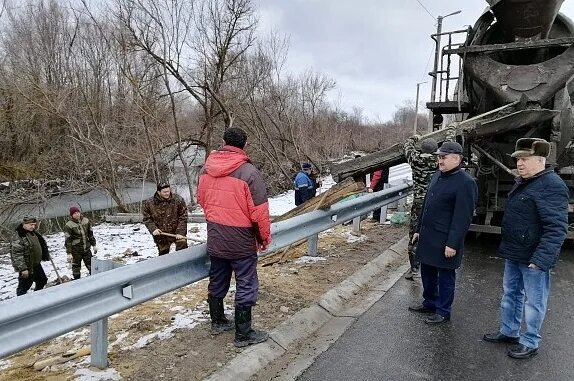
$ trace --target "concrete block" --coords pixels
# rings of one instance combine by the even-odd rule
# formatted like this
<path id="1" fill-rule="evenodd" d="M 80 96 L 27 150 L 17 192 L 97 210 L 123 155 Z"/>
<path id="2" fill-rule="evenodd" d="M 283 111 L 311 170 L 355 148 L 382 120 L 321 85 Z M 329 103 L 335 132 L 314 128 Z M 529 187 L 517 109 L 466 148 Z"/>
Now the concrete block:
<path id="1" fill-rule="evenodd" d="M 316 304 L 298 312 L 271 332 L 270 337 L 278 344 L 286 350 L 293 342 L 306 338 L 309 335 L 317 330 L 333 317 L 323 308 Z"/>
<path id="2" fill-rule="evenodd" d="M 271 339 L 263 343 L 254 345 L 246 349 L 240 354 L 228 363 L 224 368 L 205 379 L 211 381 L 236 381 L 247 380 L 270 363 L 278 358 L 285 353 L 284 349 Z"/>

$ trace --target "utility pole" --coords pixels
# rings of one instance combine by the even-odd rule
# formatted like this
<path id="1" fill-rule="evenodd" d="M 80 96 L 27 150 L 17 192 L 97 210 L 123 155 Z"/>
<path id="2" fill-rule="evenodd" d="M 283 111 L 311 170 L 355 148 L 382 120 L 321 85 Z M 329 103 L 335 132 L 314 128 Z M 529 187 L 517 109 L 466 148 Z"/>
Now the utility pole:
<path id="1" fill-rule="evenodd" d="M 427 82 L 421 82 L 417 83 L 416 101 L 415 104 L 415 114 L 414 125 L 413 134 L 415 135 L 417 134 L 418 116 L 419 95 L 420 85 L 425 83 Z"/>
<path id="2" fill-rule="evenodd" d="M 444 16 L 437 16 L 437 31 L 435 35 L 431 36 L 436 42 L 434 66 L 432 74 L 431 97 L 430 102 L 436 102 L 436 93 L 438 78 L 438 72 L 439 64 L 441 57 L 441 46 L 442 24 L 444 18 L 461 13 L 460 9 L 457 11 Z M 432 132 L 433 126 L 433 114 L 432 110 L 429 110 L 429 132 Z"/>

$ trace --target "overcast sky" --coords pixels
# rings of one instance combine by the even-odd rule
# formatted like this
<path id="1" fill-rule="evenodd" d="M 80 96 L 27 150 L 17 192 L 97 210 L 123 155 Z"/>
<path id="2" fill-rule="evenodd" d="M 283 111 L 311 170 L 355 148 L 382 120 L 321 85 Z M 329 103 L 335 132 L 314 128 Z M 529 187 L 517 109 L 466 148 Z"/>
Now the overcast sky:
<path id="1" fill-rule="evenodd" d="M 258 0 L 261 31 L 274 30 L 287 35 L 290 39 L 288 69 L 294 73 L 299 73 L 309 68 L 326 74 L 336 81 L 337 89 L 330 94 L 331 99 L 343 109 L 349 111 L 355 106 L 362 109 L 365 116 L 374 121 L 384 121 L 390 119 L 395 108 L 406 100 L 414 100 L 416 95 L 416 82 L 429 81 L 421 87 L 421 106 L 430 98 L 430 78 L 427 73 L 432 69 L 432 55 L 434 51 L 434 44 L 429 35 L 436 31 L 436 22 L 431 16 L 445 15 L 458 10 L 463 13 L 443 19 L 443 31 L 462 29 L 467 25 L 473 25 L 487 6 L 486 0 L 449 1 L 445 0 L 420 0 L 429 13 L 415 0 Z M 574 19 L 574 0 L 565 0 L 561 12 Z"/>

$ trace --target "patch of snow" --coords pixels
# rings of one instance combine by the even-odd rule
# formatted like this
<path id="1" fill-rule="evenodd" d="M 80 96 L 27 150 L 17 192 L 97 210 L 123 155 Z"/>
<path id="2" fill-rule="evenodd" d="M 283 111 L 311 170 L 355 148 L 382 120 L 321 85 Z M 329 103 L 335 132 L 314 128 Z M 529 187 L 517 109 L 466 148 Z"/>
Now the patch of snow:
<path id="1" fill-rule="evenodd" d="M 0 359 L 0 370 L 6 369 L 11 367 L 11 361 L 9 360 Z"/>
<path id="2" fill-rule="evenodd" d="M 303 256 L 294 261 L 295 264 L 297 264 L 314 263 L 322 261 L 326 261 L 327 259 L 323 257 L 315 257 L 307 256 Z"/>
<path id="3" fill-rule="evenodd" d="M 163 340 L 172 337 L 175 330 L 180 329 L 191 329 L 197 325 L 208 320 L 204 312 L 205 308 L 205 303 L 198 305 L 196 310 L 185 310 L 184 312 L 178 313 L 172 318 L 172 322 L 170 326 L 158 331 L 149 334 L 142 337 L 134 344 L 124 349 L 142 348 L 151 342 L 156 339 Z"/>
<path id="4" fill-rule="evenodd" d="M 75 381 L 110 381 L 121 380 L 122 378 L 120 374 L 116 369 L 110 368 L 103 370 L 95 370 L 84 368 L 76 370 L 74 374 L 76 376 Z"/>
<path id="5" fill-rule="evenodd" d="M 116 340 L 110 344 L 110 348 L 115 346 L 119 344 L 126 338 L 129 336 L 129 332 L 120 332 L 122 333 L 118 333 L 116 337 Z"/>
<path id="6" fill-rule="evenodd" d="M 346 242 L 349 243 L 353 243 L 360 242 L 364 241 L 367 237 L 364 235 L 357 236 L 353 234 L 350 232 L 346 232 Z"/>

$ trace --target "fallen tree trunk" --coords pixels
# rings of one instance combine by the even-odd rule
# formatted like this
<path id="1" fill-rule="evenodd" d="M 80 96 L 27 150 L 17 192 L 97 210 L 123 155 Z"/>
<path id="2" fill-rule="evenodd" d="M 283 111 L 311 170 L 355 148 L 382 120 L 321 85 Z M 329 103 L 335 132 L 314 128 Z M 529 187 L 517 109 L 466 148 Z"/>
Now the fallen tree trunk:
<path id="1" fill-rule="evenodd" d="M 365 185 L 362 181 L 356 182 L 351 178 L 347 178 L 323 193 L 309 200 L 295 208 L 274 219 L 273 222 L 278 222 L 306 213 L 321 209 L 325 209 L 338 202 L 348 197 L 365 191 Z M 307 241 L 303 240 L 292 244 L 282 250 L 269 254 L 260 262 L 264 267 L 269 266 L 282 261 L 290 250 Z"/>

